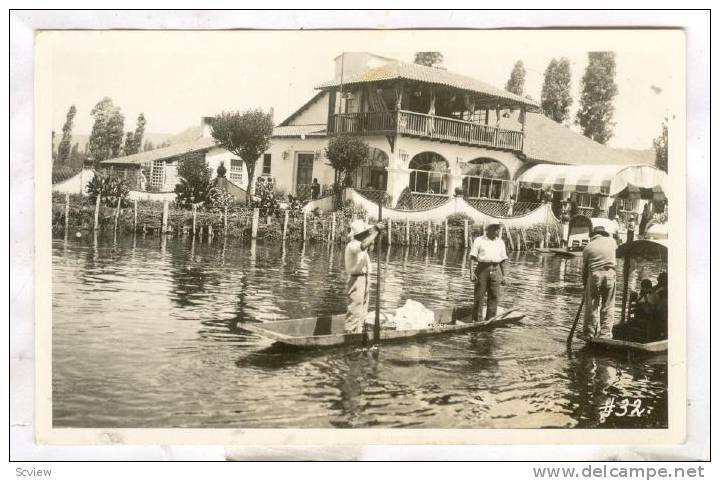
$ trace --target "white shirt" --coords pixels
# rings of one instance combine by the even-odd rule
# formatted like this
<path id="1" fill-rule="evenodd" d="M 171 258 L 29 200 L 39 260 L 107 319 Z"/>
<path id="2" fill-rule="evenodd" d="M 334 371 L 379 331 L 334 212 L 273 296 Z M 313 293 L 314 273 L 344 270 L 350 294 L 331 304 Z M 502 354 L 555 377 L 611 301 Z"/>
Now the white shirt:
<path id="1" fill-rule="evenodd" d="M 470 256 L 475 258 L 479 262 L 500 263 L 508 258 L 504 241 L 499 237 L 492 240 L 484 235 L 475 239 L 470 252 Z"/>
<path id="2" fill-rule="evenodd" d="M 368 251 L 361 248 L 361 242 L 357 240 L 352 240 L 347 245 L 345 251 L 345 268 L 348 275 L 363 274 L 370 274 L 370 269 L 371 265 Z"/>

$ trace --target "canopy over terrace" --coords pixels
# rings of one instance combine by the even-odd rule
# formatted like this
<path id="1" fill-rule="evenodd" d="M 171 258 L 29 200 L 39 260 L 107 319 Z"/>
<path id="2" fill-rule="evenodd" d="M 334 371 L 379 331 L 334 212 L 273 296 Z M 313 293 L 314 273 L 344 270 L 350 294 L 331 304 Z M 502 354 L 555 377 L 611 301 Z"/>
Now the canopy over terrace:
<path id="1" fill-rule="evenodd" d="M 529 168 L 517 180 L 519 188 L 540 189 L 548 189 L 558 192 L 575 192 L 591 194 L 598 194 L 611 197 L 619 196 L 625 198 L 639 198 L 657 200 L 665 200 L 667 173 L 651 166 L 597 165 L 580 165 L 540 164 Z"/>

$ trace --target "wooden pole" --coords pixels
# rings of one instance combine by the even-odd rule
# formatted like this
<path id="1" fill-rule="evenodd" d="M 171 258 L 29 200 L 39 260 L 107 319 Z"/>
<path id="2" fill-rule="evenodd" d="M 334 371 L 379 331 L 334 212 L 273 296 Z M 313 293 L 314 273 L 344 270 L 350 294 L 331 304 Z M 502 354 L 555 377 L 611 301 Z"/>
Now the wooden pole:
<path id="1" fill-rule="evenodd" d="M 283 241 L 286 239 L 287 235 L 288 224 L 289 216 L 289 211 L 285 209 L 284 215 L 283 234 Z"/>
<path id="2" fill-rule="evenodd" d="M 382 241 L 381 243 L 382 236 L 382 232 L 376 237 L 377 253 L 377 276 L 376 280 L 377 284 L 376 293 L 375 318 L 374 327 L 374 338 L 375 342 L 379 342 L 380 338 L 380 309 L 381 287 L 381 273 Z M 378 202 L 378 223 L 382 221 L 382 202 Z"/>
<path id="3" fill-rule="evenodd" d="M 524 234 L 524 230 L 521 226 L 520 230 L 520 234 L 522 241 L 524 249 L 525 250 L 527 250 L 527 244 L 526 239 Z"/>
<path id="4" fill-rule="evenodd" d="M 409 245 L 410 243 L 410 229 L 409 218 L 406 218 L 405 229 L 405 245 Z"/>
<path id="5" fill-rule="evenodd" d="M 213 231 L 212 224 L 209 224 L 208 227 L 208 239 L 211 240 L 213 236 Z"/>
<path id="6" fill-rule="evenodd" d="M 509 229 L 508 230 L 508 237 L 512 251 L 513 250 L 514 252 L 515 248 L 515 244 L 513 240 L 512 235 Z"/>
<path id="7" fill-rule="evenodd" d="M 432 221 L 428 220 L 427 225 L 426 241 L 426 245 L 429 249 L 430 245 L 430 238 L 431 226 L 431 222 Z"/>
<path id="8" fill-rule="evenodd" d="M 99 226 L 99 212 L 100 208 L 101 196 L 98 194 L 96 198 L 96 203 L 94 217 L 94 230 L 97 231 Z"/>
<path id="9" fill-rule="evenodd" d="M 448 226 L 449 228 L 448 223 L 447 218 L 445 221 L 445 229 L 444 244 L 444 248 L 447 249 L 448 247 L 449 235 Z"/>
<path id="10" fill-rule="evenodd" d="M 137 230 L 137 210 L 138 202 L 136 197 L 134 200 L 134 208 L 133 227 L 133 232 L 136 232 Z"/>
<path id="11" fill-rule="evenodd" d="M 119 198 L 118 197 L 117 203 L 115 216 L 114 223 L 114 231 L 118 230 L 117 229 L 119 216 L 121 203 L 121 199 Z"/>
<path id="12" fill-rule="evenodd" d="M 69 222 L 70 202 L 69 193 L 66 193 L 65 198 L 65 236 L 69 235 L 68 234 L 69 226 Z"/>
<path id="13" fill-rule="evenodd" d="M 469 223 L 467 219 L 465 219 L 464 222 L 464 230 L 463 247 L 467 249 L 469 242 L 469 237 L 468 239 L 469 233 Z"/>
<path id="14" fill-rule="evenodd" d="M 331 242 L 335 242 L 335 238 L 336 218 L 336 214 L 334 211 L 332 214 L 331 227 L 331 231 L 330 238 Z"/>
<path id="15" fill-rule="evenodd" d="M 167 231 L 169 212 L 169 203 L 167 199 L 166 198 L 163 202 L 162 228 L 162 234 L 165 234 Z"/>
<path id="16" fill-rule="evenodd" d="M 259 219 L 259 208 L 254 208 L 253 210 L 253 214 L 251 232 L 251 236 L 252 240 L 257 238 L 257 234 Z"/>
<path id="17" fill-rule="evenodd" d="M 224 211 L 224 230 L 227 231 L 228 223 L 228 208 L 229 207 L 225 206 Z"/>
<path id="18" fill-rule="evenodd" d="M 388 218 L 387 221 L 387 229 L 388 235 L 387 233 L 388 239 L 388 246 L 391 246 L 392 244 L 392 222 L 391 218 Z M 389 249 L 388 252 L 389 254 Z"/>
<path id="19" fill-rule="evenodd" d="M 303 216 L 302 233 L 302 238 L 304 242 L 307 238 L 307 214 L 304 210 L 303 212 Z"/>
<path id="20" fill-rule="evenodd" d="M 192 234 L 194 238 L 196 235 L 196 218 L 197 208 L 196 204 L 192 204 Z"/>

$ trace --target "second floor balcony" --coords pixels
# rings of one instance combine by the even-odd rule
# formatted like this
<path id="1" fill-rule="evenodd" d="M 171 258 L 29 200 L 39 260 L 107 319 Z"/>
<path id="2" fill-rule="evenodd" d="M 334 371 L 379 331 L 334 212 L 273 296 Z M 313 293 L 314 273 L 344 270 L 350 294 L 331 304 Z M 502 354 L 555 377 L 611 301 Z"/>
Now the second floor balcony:
<path id="1" fill-rule="evenodd" d="M 329 115 L 328 124 L 328 134 L 333 135 L 340 134 L 363 135 L 393 135 L 398 134 L 427 139 L 520 152 L 523 150 L 524 134 L 520 131 L 504 129 L 473 122 L 404 110 L 392 110 L 394 111 L 372 112 L 338 113 Z"/>

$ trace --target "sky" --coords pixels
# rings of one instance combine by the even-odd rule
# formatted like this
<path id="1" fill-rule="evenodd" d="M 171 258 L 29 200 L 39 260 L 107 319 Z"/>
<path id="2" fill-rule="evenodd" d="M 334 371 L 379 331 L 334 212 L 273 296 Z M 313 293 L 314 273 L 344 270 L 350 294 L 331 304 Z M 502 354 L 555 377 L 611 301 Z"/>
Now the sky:
<path id="1" fill-rule="evenodd" d="M 615 147 L 648 149 L 659 132 L 662 119 L 667 115 L 678 113 L 684 100 L 684 46 L 682 33 L 652 30 L 639 31 L 625 30 L 461 30 L 305 31 L 73 31 L 40 33 L 36 39 L 37 57 L 46 68 L 38 68 L 38 74 L 49 87 L 50 105 L 38 108 L 51 108 L 53 130 L 60 133 L 70 104 L 77 106 L 74 130 L 75 134 L 88 134 L 92 127 L 91 109 L 102 97 L 109 96 L 125 115 L 125 130 L 134 130 L 136 117 L 142 111 L 147 119 L 146 132 L 173 134 L 200 123 L 200 117 L 226 111 L 259 107 L 265 109 L 273 108 L 275 122 L 279 123 L 313 95 L 315 86 L 332 78 L 334 73 L 333 59 L 342 52 L 366 51 L 411 62 L 416 51 L 439 51 L 443 53 L 445 67 L 450 71 L 474 77 L 501 88 L 505 85 L 515 62 L 522 59 L 527 70 L 525 92 L 539 101 L 545 67 L 552 58 L 568 57 L 571 64 L 573 105 L 572 118 L 578 105 L 580 82 L 587 64 L 587 51 L 610 50 L 616 52 L 618 95 L 615 100 L 615 135 L 607 144 Z"/>

